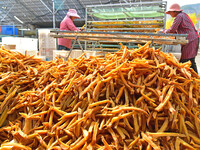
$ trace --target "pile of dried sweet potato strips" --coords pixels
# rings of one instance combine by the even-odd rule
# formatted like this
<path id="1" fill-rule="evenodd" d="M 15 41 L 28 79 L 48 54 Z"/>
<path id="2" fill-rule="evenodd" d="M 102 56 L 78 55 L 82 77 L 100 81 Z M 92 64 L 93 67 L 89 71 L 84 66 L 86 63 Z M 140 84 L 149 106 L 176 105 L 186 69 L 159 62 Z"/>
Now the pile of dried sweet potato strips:
<path id="1" fill-rule="evenodd" d="M 139 45 L 138 49 L 129 50 L 122 45 L 122 50 L 114 53 L 109 53 L 105 57 L 91 56 L 87 59 L 83 55 L 76 59 L 72 59 L 65 61 L 58 59 L 48 62 L 42 61 L 31 56 L 26 56 L 3 49 L 0 50 L 0 135 L 1 150 L 8 149 L 22 150 L 35 149 L 40 150 L 45 149 L 52 150 L 58 150 L 62 149 L 71 150 L 109 150 L 148 149 L 163 150 L 196 149 L 200 149 L 200 119 L 199 115 L 200 85 L 200 78 L 193 70 L 189 68 L 190 63 L 178 63 L 177 59 L 172 55 L 163 53 L 160 49 L 151 48 L 148 41 L 144 46 Z"/>

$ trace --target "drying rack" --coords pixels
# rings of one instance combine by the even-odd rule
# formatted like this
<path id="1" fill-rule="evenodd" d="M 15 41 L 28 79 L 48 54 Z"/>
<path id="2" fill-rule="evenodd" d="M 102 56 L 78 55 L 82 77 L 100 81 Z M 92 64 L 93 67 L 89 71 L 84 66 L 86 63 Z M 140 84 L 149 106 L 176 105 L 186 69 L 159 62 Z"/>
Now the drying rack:
<path id="1" fill-rule="evenodd" d="M 130 32 L 103 32 L 93 31 L 87 32 L 89 31 L 65 31 L 55 30 L 53 31 L 49 31 L 51 32 L 50 36 L 56 38 L 65 38 L 74 40 L 69 53 L 68 56 L 69 56 L 71 52 L 74 47 L 75 43 L 77 42 L 83 52 L 84 50 L 80 42 L 81 41 L 95 41 L 97 44 L 102 45 L 99 43 L 104 42 L 116 42 L 118 43 L 123 42 L 132 43 L 130 42 L 137 43 L 145 43 L 151 40 L 152 44 L 161 44 L 174 45 L 181 44 L 183 45 L 188 43 L 188 42 L 187 38 L 186 40 L 187 34 L 172 34 L 154 33 L 150 33 Z"/>

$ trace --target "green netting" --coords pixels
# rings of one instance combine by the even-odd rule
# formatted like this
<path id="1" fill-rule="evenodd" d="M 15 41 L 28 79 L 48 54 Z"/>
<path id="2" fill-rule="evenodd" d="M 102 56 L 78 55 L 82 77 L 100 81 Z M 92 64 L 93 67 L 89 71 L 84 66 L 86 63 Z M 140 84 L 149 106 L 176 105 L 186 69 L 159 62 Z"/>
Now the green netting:
<path id="1" fill-rule="evenodd" d="M 150 7 L 132 7 L 126 8 L 122 7 L 120 8 L 93 8 L 89 14 L 96 17 L 100 19 L 114 19 L 131 18 L 139 18 L 143 17 L 147 18 L 158 17 L 163 17 L 164 15 L 164 10 L 157 6 L 152 6 Z"/>

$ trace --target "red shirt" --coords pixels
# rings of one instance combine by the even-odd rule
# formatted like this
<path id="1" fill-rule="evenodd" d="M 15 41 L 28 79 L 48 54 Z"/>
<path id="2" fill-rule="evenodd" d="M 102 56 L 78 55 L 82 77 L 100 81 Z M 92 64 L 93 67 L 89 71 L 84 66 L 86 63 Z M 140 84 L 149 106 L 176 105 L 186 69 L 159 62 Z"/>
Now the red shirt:
<path id="1" fill-rule="evenodd" d="M 74 24 L 70 17 L 66 16 L 62 21 L 60 24 L 60 30 L 73 31 L 80 31 Z M 64 46 L 68 48 L 71 48 L 71 41 L 70 39 L 62 38 L 58 38 L 58 45 L 60 45 Z"/>
<path id="2" fill-rule="evenodd" d="M 176 17 L 170 29 L 169 29 L 164 32 L 169 33 L 187 34 L 188 34 L 187 39 L 190 42 L 184 46 L 183 44 L 182 47 L 181 52 L 182 50 L 181 57 L 182 59 L 186 59 L 195 57 L 197 54 L 197 45 L 193 44 L 198 42 L 195 41 L 199 38 L 197 37 L 199 37 L 197 32 L 195 28 L 194 29 L 194 25 L 189 17 L 186 13 L 180 12 Z M 193 42 L 194 41 L 196 42 Z"/>

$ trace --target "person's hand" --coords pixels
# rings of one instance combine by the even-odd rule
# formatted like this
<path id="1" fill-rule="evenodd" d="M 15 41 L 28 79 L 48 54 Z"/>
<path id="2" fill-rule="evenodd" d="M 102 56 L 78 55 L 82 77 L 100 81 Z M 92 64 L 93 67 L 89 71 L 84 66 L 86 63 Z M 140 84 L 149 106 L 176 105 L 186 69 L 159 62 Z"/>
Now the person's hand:
<path id="1" fill-rule="evenodd" d="M 166 31 L 168 30 L 163 30 L 163 33 L 166 34 Z"/>
<path id="2" fill-rule="evenodd" d="M 163 33 L 163 29 L 159 29 L 159 31 L 158 29 L 156 33 L 159 34 Z"/>
<path id="3" fill-rule="evenodd" d="M 164 32 L 163 31 L 159 31 L 156 33 L 160 34 Z"/>

